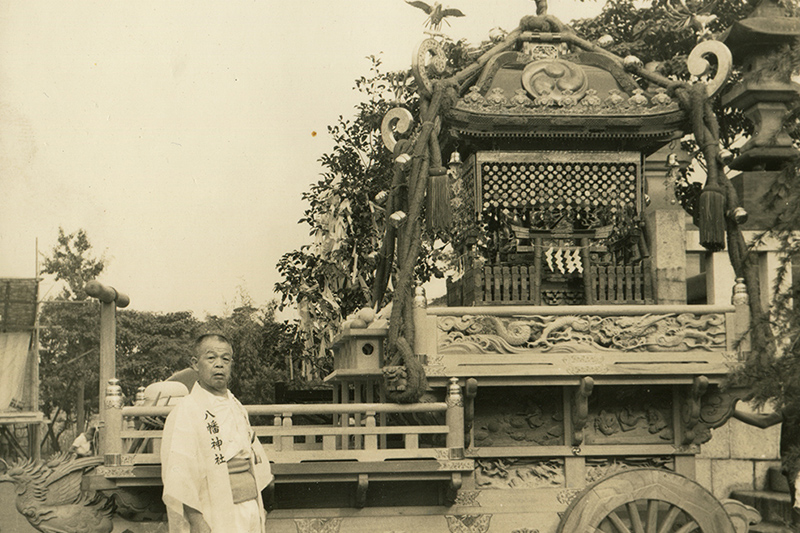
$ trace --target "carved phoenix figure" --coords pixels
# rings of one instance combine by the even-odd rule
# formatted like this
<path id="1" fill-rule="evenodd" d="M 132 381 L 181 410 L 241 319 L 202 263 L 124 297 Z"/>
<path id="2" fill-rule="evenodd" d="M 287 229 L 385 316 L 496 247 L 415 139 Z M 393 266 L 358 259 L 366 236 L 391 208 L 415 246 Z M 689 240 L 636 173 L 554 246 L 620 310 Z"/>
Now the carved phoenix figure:
<path id="1" fill-rule="evenodd" d="M 450 16 L 457 17 L 464 17 L 464 13 L 457 9 L 448 7 L 444 7 L 438 2 L 434 2 L 432 6 L 420 0 L 410 1 L 406 0 L 406 3 L 419 9 L 429 15 L 424 24 L 425 26 L 437 32 L 439 31 L 443 22 L 450 24 L 445 19 Z"/>
<path id="2" fill-rule="evenodd" d="M 44 533 L 108 533 L 112 531 L 113 500 L 93 491 L 81 491 L 81 479 L 84 472 L 102 463 L 103 459 L 99 457 L 76 458 L 71 454 L 58 454 L 43 462 L 22 459 L 9 465 L 0 459 L 0 465 L 6 469 L 0 477 L 0 482 L 11 482 L 15 484 L 16 499 L 15 504 L 17 509 L 35 529 Z"/>

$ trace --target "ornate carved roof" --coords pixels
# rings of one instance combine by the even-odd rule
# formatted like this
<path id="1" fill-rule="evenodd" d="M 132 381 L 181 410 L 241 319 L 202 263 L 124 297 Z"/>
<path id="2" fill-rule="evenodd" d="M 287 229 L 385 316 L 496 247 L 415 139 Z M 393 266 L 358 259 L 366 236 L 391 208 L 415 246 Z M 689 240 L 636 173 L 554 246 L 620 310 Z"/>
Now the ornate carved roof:
<path id="1" fill-rule="evenodd" d="M 663 87 L 655 87 L 645 90 L 616 62 L 601 54 L 582 50 L 568 51 L 566 43 L 557 42 L 558 34 L 547 34 L 557 40 L 553 43 L 521 42 L 518 50 L 501 51 L 489 59 L 471 85 L 462 86 L 460 97 L 446 115 L 446 122 L 454 136 L 479 138 L 498 137 L 546 138 L 559 139 L 568 142 L 572 138 L 578 146 L 586 142 L 602 145 L 604 140 L 627 139 L 629 145 L 648 145 L 657 144 L 682 135 L 685 123 L 685 115 Z"/>

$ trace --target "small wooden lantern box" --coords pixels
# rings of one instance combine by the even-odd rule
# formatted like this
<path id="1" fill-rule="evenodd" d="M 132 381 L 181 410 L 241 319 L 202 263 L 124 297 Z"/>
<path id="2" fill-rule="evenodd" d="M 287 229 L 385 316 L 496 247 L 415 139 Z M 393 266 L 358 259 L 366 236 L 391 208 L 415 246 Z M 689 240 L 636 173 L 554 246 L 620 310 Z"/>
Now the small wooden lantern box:
<path id="1" fill-rule="evenodd" d="M 337 340 L 334 345 L 334 370 L 346 369 L 371 370 L 380 369 L 384 363 L 384 342 L 389 328 L 367 328 L 365 329 L 346 329 Z"/>

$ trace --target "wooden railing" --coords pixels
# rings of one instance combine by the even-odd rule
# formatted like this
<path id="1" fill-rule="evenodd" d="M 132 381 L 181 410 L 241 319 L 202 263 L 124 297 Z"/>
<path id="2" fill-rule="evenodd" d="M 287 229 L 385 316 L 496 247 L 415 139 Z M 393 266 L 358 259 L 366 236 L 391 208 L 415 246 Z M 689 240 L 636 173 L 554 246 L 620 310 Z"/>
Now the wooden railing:
<path id="1" fill-rule="evenodd" d="M 471 305 L 495 305 L 499 304 L 508 305 L 540 305 L 541 301 L 540 288 L 540 276 L 536 265 L 496 265 L 468 269 L 460 280 L 448 283 L 448 304 L 452 306 Z"/>
<path id="2" fill-rule="evenodd" d="M 610 303 L 615 304 L 648 304 L 653 303 L 650 260 L 644 258 L 639 264 L 625 266 L 603 265 L 590 265 L 584 282 L 588 285 L 587 296 L 587 304 L 594 304 Z"/>
<path id="3" fill-rule="evenodd" d="M 335 460 L 377 461 L 390 459 L 463 458 L 464 434 L 463 408 L 458 385 L 452 384 L 446 402 L 402 405 L 387 403 L 249 405 L 245 407 L 253 421 L 267 417 L 272 423 L 252 425 L 271 461 L 277 463 Z M 105 425 L 109 449 L 105 450 L 107 464 L 158 464 L 162 429 L 153 429 L 171 412 L 172 406 L 130 406 L 108 409 Z M 427 416 L 426 424 L 415 422 L 414 417 Z M 381 425 L 380 420 L 388 420 L 387 424 Z"/>
<path id="4" fill-rule="evenodd" d="M 544 303 L 542 297 L 541 264 L 500 264 L 468 269 L 460 280 L 448 283 L 448 306 L 488 305 L 540 305 Z M 651 274 L 649 259 L 644 259 L 637 264 L 625 266 L 603 265 L 589 265 L 583 276 L 585 297 L 585 304 L 644 304 L 653 303 Z"/>

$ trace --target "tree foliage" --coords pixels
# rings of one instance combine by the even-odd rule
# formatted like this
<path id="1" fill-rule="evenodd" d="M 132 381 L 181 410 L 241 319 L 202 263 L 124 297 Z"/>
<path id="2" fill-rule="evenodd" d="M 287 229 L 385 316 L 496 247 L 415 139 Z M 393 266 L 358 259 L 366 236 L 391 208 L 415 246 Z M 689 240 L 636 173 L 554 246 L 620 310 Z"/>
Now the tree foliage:
<path id="1" fill-rule="evenodd" d="M 302 344 L 297 338 L 295 325 L 277 322 L 275 318 L 276 303 L 271 303 L 265 307 L 255 307 L 248 298 L 228 316 L 223 317 L 209 316 L 206 325 L 210 331 L 220 331 L 231 341 L 234 354 L 234 364 L 230 388 L 240 401 L 246 404 L 274 403 L 275 395 L 275 383 L 288 381 L 291 373 L 290 369 L 295 361 L 299 361 L 302 353 Z"/>
<path id="2" fill-rule="evenodd" d="M 322 371 L 330 367 L 328 349 L 343 317 L 362 307 L 375 305 L 370 294 L 374 279 L 378 248 L 382 237 L 385 214 L 375 195 L 389 188 L 392 172 L 392 157 L 381 141 L 380 128 L 384 114 L 393 106 L 401 103 L 414 111 L 416 104 L 408 74 L 403 72 L 387 73 L 382 71 L 380 58 L 371 55 L 369 74 L 356 80 L 355 87 L 364 97 L 351 120 L 340 116 L 336 124 L 328 127 L 328 133 L 336 144 L 332 151 L 319 159 L 324 169 L 320 179 L 302 197 L 309 205 L 299 222 L 308 225 L 313 243 L 283 254 L 276 268 L 283 279 L 275 288 L 281 295 L 281 306 L 296 305 L 300 316 L 300 330 L 306 342 L 306 359 Z"/>
<path id="3" fill-rule="evenodd" d="M 138 387 L 165 379 L 173 373 L 190 365 L 194 336 L 199 326 L 199 321 L 188 311 L 161 313 L 123 309 L 118 311 L 118 321 L 116 345 L 116 360 L 117 376 L 126 395 L 133 397 Z"/>
<path id="4" fill-rule="evenodd" d="M 302 346 L 297 340 L 296 326 L 275 321 L 275 303 L 257 309 L 247 295 L 238 295 L 243 303 L 229 314 L 197 320 L 189 310 L 164 313 L 124 309 L 117 310 L 116 365 L 117 377 L 125 395 L 132 401 L 138 388 L 166 378 L 191 364 L 193 342 L 198 332 L 211 329 L 224 331 L 232 341 L 236 355 L 236 365 L 230 389 L 245 403 L 268 403 L 274 400 L 274 383 L 287 380 L 290 365 L 300 360 Z M 84 289 L 85 284 L 103 272 L 106 260 L 95 258 L 89 237 L 83 229 L 67 234 L 60 227 L 56 246 L 44 258 L 43 273 L 53 275 L 55 280 L 65 282 L 58 296 L 42 302 L 40 314 L 40 384 L 42 408 L 52 420 L 47 435 L 54 451 L 59 451 L 64 444 L 58 437 L 73 425 L 80 412 L 88 414 L 98 409 L 99 383 L 100 303 L 88 297 Z M 83 405 L 77 405 L 79 388 L 83 389 Z"/>
<path id="5" fill-rule="evenodd" d="M 53 275 L 56 281 L 63 281 L 64 285 L 58 296 L 42 302 L 39 321 L 41 327 L 40 338 L 40 394 L 43 410 L 51 419 L 47 434 L 55 451 L 59 451 L 58 430 L 55 425 L 61 414 L 68 418 L 77 414 L 76 409 L 86 409 L 88 405 L 96 405 L 98 388 L 99 352 L 99 303 L 90 299 L 84 290 L 85 284 L 101 273 L 105 266 L 105 259 L 92 257 L 92 246 L 85 231 L 81 229 L 69 234 L 59 227 L 57 242 L 49 254 L 44 256 L 42 273 Z M 81 406 L 76 405 L 76 395 L 80 387 L 84 387 L 86 404 Z"/>
<path id="6" fill-rule="evenodd" d="M 610 37 L 613 42 L 605 48 L 623 58 L 630 55 L 637 57 L 650 69 L 672 79 L 687 80 L 691 77 L 685 64 L 689 54 L 699 40 L 721 36 L 734 22 L 743 18 L 754 8 L 754 4 L 745 0 L 718 0 L 714 2 L 688 2 L 683 6 L 673 0 L 652 0 L 648 6 L 638 7 L 632 0 L 608 0 L 597 17 L 575 21 L 572 26 L 578 34 L 589 41 L 596 42 Z M 711 102 L 721 125 L 720 135 L 724 146 L 735 154 L 737 149 L 733 144 L 740 136 L 752 134 L 752 124 L 737 110 L 722 106 L 718 97 Z M 696 157 L 703 157 L 693 140 L 687 138 L 684 146 Z M 737 83 L 742 75 L 735 71 L 731 83 Z"/>
<path id="7" fill-rule="evenodd" d="M 102 272 L 106 265 L 105 258 L 95 258 L 90 255 L 92 247 L 85 230 L 81 229 L 69 234 L 65 233 L 63 228 L 59 227 L 56 244 L 49 255 L 43 257 L 42 274 L 52 274 L 56 280 L 65 282 L 60 295 L 55 299 L 83 301 L 89 297 L 84 290 L 85 283 L 94 279 Z"/>

